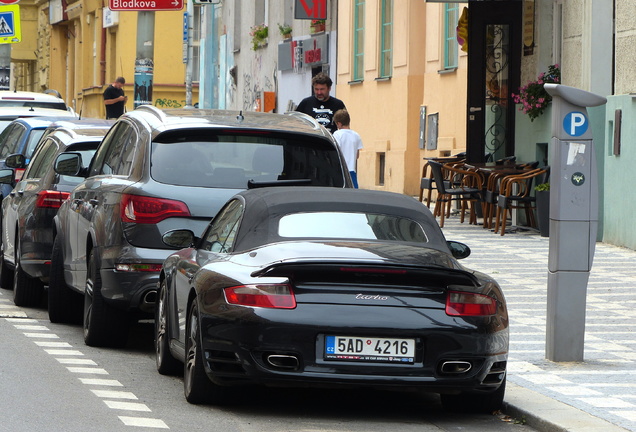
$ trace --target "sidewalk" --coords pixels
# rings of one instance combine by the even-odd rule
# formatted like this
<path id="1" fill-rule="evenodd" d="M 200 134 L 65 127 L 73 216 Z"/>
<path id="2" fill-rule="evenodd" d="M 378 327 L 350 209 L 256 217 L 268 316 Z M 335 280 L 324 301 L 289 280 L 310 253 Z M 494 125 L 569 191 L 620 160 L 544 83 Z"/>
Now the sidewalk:
<path id="1" fill-rule="evenodd" d="M 525 418 L 530 426 L 542 431 L 583 431 L 587 432 L 636 431 L 636 298 L 636 251 L 598 242 L 588 285 L 584 362 L 555 363 L 545 359 L 547 268 L 549 239 L 542 237 L 535 230 L 519 230 L 501 236 L 479 226 L 459 223 L 459 216 L 451 216 L 445 223 L 443 231 L 448 240 L 465 242 L 472 250 L 472 255 L 461 262 L 468 267 L 490 274 L 500 283 L 506 296 L 510 319 L 510 350 L 508 368 L 508 387 L 505 399 L 505 413 L 518 419 Z"/>

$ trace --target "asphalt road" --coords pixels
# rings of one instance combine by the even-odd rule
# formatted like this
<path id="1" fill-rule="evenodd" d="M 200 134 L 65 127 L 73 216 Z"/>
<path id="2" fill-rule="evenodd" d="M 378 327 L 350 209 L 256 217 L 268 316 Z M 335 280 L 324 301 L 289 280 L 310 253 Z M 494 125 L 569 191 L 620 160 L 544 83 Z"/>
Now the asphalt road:
<path id="1" fill-rule="evenodd" d="M 163 377 L 156 372 L 153 343 L 153 324 L 145 321 L 134 327 L 128 346 L 124 349 L 91 348 L 83 343 L 81 327 L 50 323 L 45 308 L 18 308 L 13 305 L 10 291 L 0 288 L 0 412 L 2 416 L 0 431 L 58 431 L 73 432 L 110 431 L 155 431 L 163 430 L 186 431 L 200 430 L 229 432 L 308 431 L 410 431 L 427 432 L 452 431 L 525 432 L 535 430 L 502 415 L 455 414 L 443 411 L 436 395 L 362 390 L 340 391 L 321 389 L 284 389 L 248 388 L 237 402 L 224 406 L 196 406 L 188 404 L 184 399 L 182 377 Z"/>

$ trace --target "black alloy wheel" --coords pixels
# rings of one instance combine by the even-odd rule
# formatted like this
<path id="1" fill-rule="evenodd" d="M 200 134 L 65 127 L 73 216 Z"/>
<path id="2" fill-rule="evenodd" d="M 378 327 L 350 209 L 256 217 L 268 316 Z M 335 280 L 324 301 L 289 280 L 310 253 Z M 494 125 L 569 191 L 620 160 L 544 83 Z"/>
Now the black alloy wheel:
<path id="1" fill-rule="evenodd" d="M 31 277 L 24 272 L 21 265 L 21 242 L 16 238 L 15 245 L 15 264 L 13 282 L 13 295 L 14 303 L 18 306 L 23 306 L 27 307 L 39 305 L 42 299 L 44 292 L 44 286 L 40 279 Z"/>
<path id="2" fill-rule="evenodd" d="M 170 339 L 168 315 L 168 292 L 165 278 L 160 283 L 157 303 L 155 309 L 155 342 L 156 366 L 159 373 L 163 375 L 175 375 L 183 372 L 183 365 L 176 359 L 171 354 L 169 345 Z"/>
<path id="3" fill-rule="evenodd" d="M 101 289 L 101 276 L 97 257 L 94 251 L 90 250 L 86 286 L 84 298 L 84 315 L 83 319 L 84 337 L 85 343 L 90 346 L 98 346 L 121 347 L 126 345 L 129 326 L 129 322 L 127 314 L 123 311 L 114 308 L 108 305 L 102 296 Z"/>
<path id="4" fill-rule="evenodd" d="M 48 292 L 48 310 L 49 318 L 52 323 L 64 323 L 81 324 L 83 316 L 83 297 L 78 293 L 72 290 L 66 283 L 64 276 L 64 262 L 62 244 L 62 237 L 56 236 L 54 241 L 51 259 Z"/>
<path id="5" fill-rule="evenodd" d="M 190 403 L 197 404 L 211 403 L 216 404 L 224 401 L 227 392 L 226 388 L 214 384 L 208 377 L 205 371 L 204 364 L 204 356 L 201 345 L 201 337 L 198 305 L 196 299 L 193 300 L 189 310 L 186 332 L 186 360 L 184 366 L 184 392 L 186 400 Z"/>

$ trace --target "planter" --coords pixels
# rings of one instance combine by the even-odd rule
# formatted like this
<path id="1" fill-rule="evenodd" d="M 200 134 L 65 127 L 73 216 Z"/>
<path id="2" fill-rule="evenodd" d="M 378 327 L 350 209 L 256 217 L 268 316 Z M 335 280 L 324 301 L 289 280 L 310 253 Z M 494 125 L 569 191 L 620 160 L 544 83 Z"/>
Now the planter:
<path id="1" fill-rule="evenodd" d="M 319 23 L 312 23 L 310 26 L 310 31 L 312 34 L 315 33 L 325 32 L 326 30 L 326 23 L 322 22 L 317 22 Z"/>
<path id="2" fill-rule="evenodd" d="M 550 210 L 550 191 L 535 191 L 536 201 L 537 221 L 540 234 L 543 237 L 549 237 L 549 229 L 550 221 L 549 216 Z"/>

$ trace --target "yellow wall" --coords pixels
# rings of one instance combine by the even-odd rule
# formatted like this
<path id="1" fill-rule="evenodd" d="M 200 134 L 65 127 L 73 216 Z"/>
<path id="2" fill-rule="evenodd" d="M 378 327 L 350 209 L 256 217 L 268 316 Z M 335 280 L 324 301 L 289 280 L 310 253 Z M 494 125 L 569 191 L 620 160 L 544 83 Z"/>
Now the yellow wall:
<path id="1" fill-rule="evenodd" d="M 460 50 L 457 70 L 440 72 L 444 69 L 443 58 L 444 51 L 442 38 L 443 30 L 443 3 L 427 3 L 426 20 L 426 67 L 422 105 L 426 106 L 427 115 L 438 112 L 438 135 L 437 150 L 421 150 L 420 167 L 424 165 L 426 157 L 441 157 L 455 154 L 466 151 L 466 122 L 467 100 L 467 54 Z M 460 15 L 462 7 L 466 5 L 460 5 Z"/>
<path id="2" fill-rule="evenodd" d="M 45 67 L 50 70 L 48 87 L 56 89 L 61 92 L 66 101 L 85 117 L 105 118 L 105 110 L 102 93 L 118 76 L 122 76 L 127 80 L 123 90 L 129 96 L 126 109 L 130 110 L 134 109 L 134 72 L 137 47 L 137 12 L 120 11 L 118 25 L 102 30 L 103 14 L 101 3 L 97 0 L 80 0 L 82 7 L 65 22 L 51 26 L 50 61 Z M 182 60 L 183 11 L 155 12 L 153 99 L 153 104 L 162 107 L 178 107 L 185 105 L 185 66 Z M 193 103 L 198 102 L 198 85 L 193 87 Z M 102 41 L 105 47 L 102 52 Z"/>
<path id="3" fill-rule="evenodd" d="M 365 17 L 364 80 L 360 83 L 352 83 L 353 11 L 351 2 L 340 2 L 338 9 L 338 55 L 336 96 L 344 101 L 351 115 L 351 128 L 361 135 L 364 147 L 360 154 L 357 170 L 360 188 L 386 190 L 414 195 L 419 193 L 419 113 L 423 95 L 424 55 L 423 35 L 426 4 L 420 0 L 394 1 L 393 68 L 391 79 L 378 81 L 379 69 L 379 48 L 380 0 L 366 1 Z M 385 185 L 378 184 L 378 162 L 380 153 L 385 153 L 386 167 L 384 174 Z"/>

